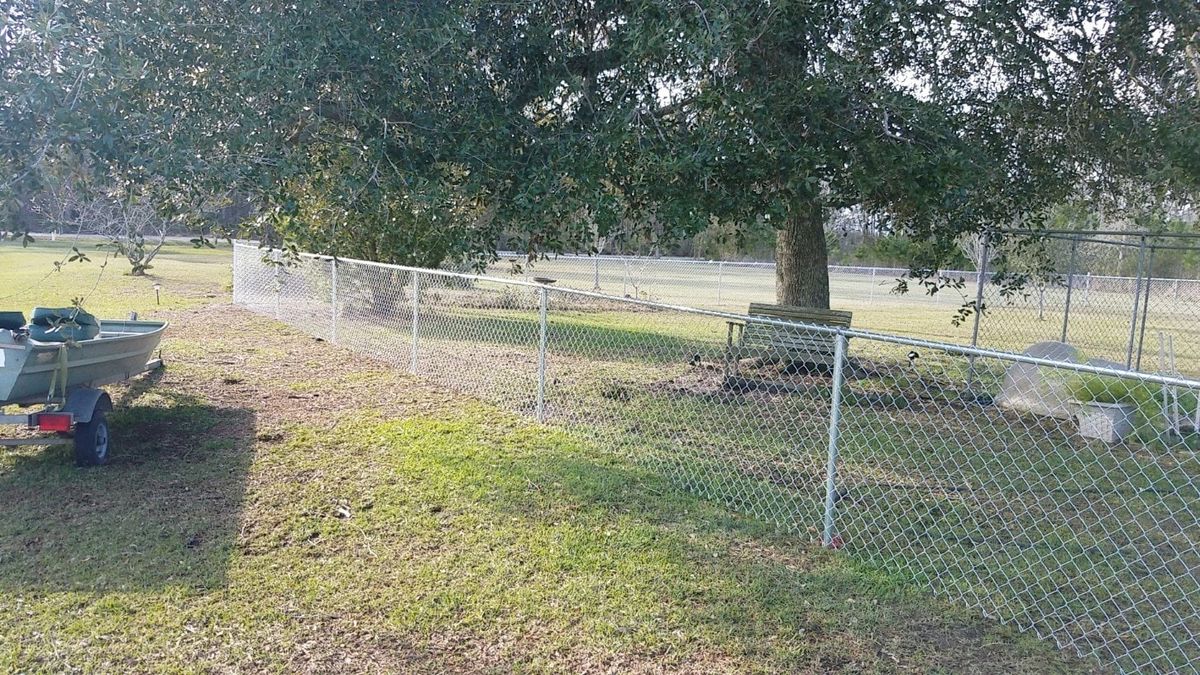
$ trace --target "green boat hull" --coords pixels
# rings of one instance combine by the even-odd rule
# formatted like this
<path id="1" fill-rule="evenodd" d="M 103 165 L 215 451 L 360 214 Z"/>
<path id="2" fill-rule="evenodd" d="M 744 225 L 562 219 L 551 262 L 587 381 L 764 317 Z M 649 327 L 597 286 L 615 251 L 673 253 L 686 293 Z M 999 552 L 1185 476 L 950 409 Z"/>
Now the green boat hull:
<path id="1" fill-rule="evenodd" d="M 96 387 L 127 379 L 144 371 L 167 326 L 165 322 L 103 320 L 99 337 L 70 344 L 37 341 L 30 339 L 0 340 L 0 404 L 29 403 L 47 400 L 53 382 L 57 394 L 62 383 L 53 381 L 65 355 L 67 367 L 66 388 Z"/>

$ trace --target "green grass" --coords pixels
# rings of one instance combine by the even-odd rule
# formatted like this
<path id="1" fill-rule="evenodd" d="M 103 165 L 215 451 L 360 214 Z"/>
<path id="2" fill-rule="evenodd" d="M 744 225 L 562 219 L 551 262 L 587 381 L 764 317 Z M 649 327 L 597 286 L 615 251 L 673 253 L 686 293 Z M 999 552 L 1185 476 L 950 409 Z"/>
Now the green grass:
<path id="1" fill-rule="evenodd" d="M 1179 515 L 1193 512 L 1192 480 L 1200 471 L 1194 436 L 1174 440 L 1157 433 L 1115 448 L 1079 438 L 1072 423 L 1018 416 L 992 407 L 1006 363 L 984 359 L 976 361 L 972 392 L 964 390 L 967 359 L 927 352 L 910 366 L 903 351 L 860 341 L 851 347 L 867 374 L 851 379 L 843 407 L 839 485 L 849 498 L 838 506 L 837 526 L 852 554 L 1010 621 L 1074 643 L 1110 661 L 1172 668 L 1190 660 L 1192 646 L 1171 650 L 1172 636 L 1195 623 L 1177 597 L 1197 598 L 1195 584 L 1180 584 L 1181 575 L 1199 563 L 1194 534 L 1176 524 Z M 801 535 L 812 536 L 821 523 L 830 402 L 828 379 L 811 381 L 794 394 L 769 396 L 727 391 L 716 373 L 694 362 L 720 365 L 724 321 L 672 312 L 619 313 L 602 309 L 596 312 L 556 311 L 549 325 L 549 372 L 545 408 L 550 422 L 638 462 L 691 492 Z M 424 320 L 420 344 L 422 373 L 509 408 L 532 413 L 536 378 L 536 319 L 529 309 L 486 311 L 467 305 L 465 297 L 438 299 Z M 370 341 L 394 345 L 396 334 L 376 326 Z M 1159 565 L 1150 550 L 1173 550 Z M 748 377 L 773 377 L 771 373 L 748 369 Z"/>
<path id="2" fill-rule="evenodd" d="M 966 358 L 927 350 L 910 364 L 904 347 L 857 338 L 851 342 L 852 374 L 843 411 L 837 525 L 849 553 L 997 616 L 1129 668 L 1178 668 L 1199 657 L 1192 635 L 1200 626 L 1188 610 L 1200 597 L 1188 571 L 1200 564 L 1196 535 L 1185 526 L 1195 512 L 1196 433 L 1171 438 L 1155 428 L 1114 448 L 1079 437 L 1072 422 L 1018 415 L 993 406 L 1008 362 Z M 830 404 L 829 380 L 811 380 L 789 395 L 734 392 L 721 385 L 722 350 L 727 332 L 723 319 L 673 311 L 619 311 L 603 302 L 571 303 L 569 294 L 551 292 L 545 406 L 548 422 L 649 469 L 694 493 L 803 537 L 820 527 Z M 539 328 L 535 291 L 480 283 L 473 288 L 424 286 L 417 363 L 421 374 L 507 409 L 532 414 L 536 409 Z M 386 311 L 386 321 L 376 321 L 362 302 L 346 306 L 343 340 L 385 347 L 384 356 L 406 362 L 412 329 L 408 310 Z M 292 296 L 284 315 L 305 316 L 304 303 Z M 776 373 L 751 368 L 748 377 L 778 378 Z M 306 310 L 326 317 L 327 307 Z"/>
<path id="3" fill-rule="evenodd" d="M 58 452 L 26 458 L 4 470 L 5 513 L 0 532 L 0 613 L 7 646 L 0 656 L 5 670 L 289 668 L 290 647 L 329 631 L 320 649 L 363 649 L 361 634 L 425 649 L 448 634 L 466 650 L 478 643 L 497 645 L 504 660 L 531 670 L 569 669 L 572 664 L 651 661 L 670 668 L 703 663 L 719 669 L 778 671 L 818 666 L 835 668 L 873 662 L 870 645 L 881 634 L 919 646 L 896 622 L 916 620 L 944 631 L 968 616 L 924 600 L 894 578 L 857 569 L 843 558 L 806 547 L 686 494 L 651 473 L 588 450 L 570 438 L 470 405 L 438 419 L 376 420 L 324 430 L 293 426 L 285 443 L 253 456 L 245 452 L 254 420 L 242 417 L 230 443 L 209 443 L 178 455 L 137 446 L 117 470 L 82 473 L 67 469 Z M 126 409 L 118 428 L 126 441 L 135 426 L 169 417 L 200 436 L 211 432 L 211 411 L 183 400 Z M 1032 658 L 1044 648 L 987 627 L 1013 664 Z M 936 645 L 904 658 L 913 664 L 963 663 L 968 653 L 940 653 Z M 88 513 L 63 512 L 62 498 L 81 491 L 91 503 Z M 452 664 L 467 654 L 437 656 Z M 335 461 L 352 453 L 360 462 Z M 354 658 L 378 658 L 367 649 Z"/>
<path id="4" fill-rule="evenodd" d="M 729 483 L 712 482 L 711 491 L 682 489 L 669 466 L 611 450 L 592 425 L 545 428 L 511 413 L 444 392 L 265 322 L 254 324 L 220 306 L 192 312 L 225 284 L 224 258 L 178 250 L 163 257 L 160 280 L 192 289 L 173 298 L 166 372 L 117 390 L 113 464 L 102 469 L 76 470 L 65 447 L 0 453 L 0 671 L 511 671 L 656 670 L 702 672 L 965 670 L 1065 671 L 1081 667 L 1049 646 L 929 597 L 900 574 L 816 547 L 810 534 L 789 534 L 722 496 Z M 606 378 L 619 382 L 635 373 L 630 361 L 610 359 L 664 340 L 681 352 L 714 344 L 721 326 L 698 347 L 683 333 L 647 340 L 615 315 L 564 316 L 559 327 L 578 344 L 551 390 L 582 386 L 580 365 L 605 353 L 587 345 L 600 335 L 611 350 Z M 88 305 L 103 316 L 144 301 L 144 279 L 114 277 Z M 4 251 L 6 284 L 36 276 L 55 251 Z M 478 356 L 461 340 L 426 344 L 429 369 L 445 361 L 467 370 Z M 642 414 L 617 420 L 662 423 L 678 407 L 636 390 Z M 720 408 L 688 403 L 687 425 Z M 711 476 L 698 454 L 678 466 Z M 40 294 L 19 296 L 16 306 L 52 303 Z M 637 371 L 641 382 L 665 360 Z M 713 442 L 736 441 L 728 428 Z M 57 292 L 72 294 L 71 276 Z M 584 399 L 614 406 L 616 398 Z"/>
<path id="5" fill-rule="evenodd" d="M 0 308 L 28 311 L 35 305 L 50 306 L 70 306 L 73 298 L 84 298 L 84 308 L 100 317 L 122 318 L 133 312 L 148 316 L 157 310 L 190 308 L 212 303 L 214 298 L 229 293 L 231 281 L 229 248 L 196 249 L 188 245 L 166 245 L 153 263 L 153 268 L 144 276 L 130 276 L 128 262 L 123 258 L 112 258 L 105 267 L 106 249 L 96 249 L 96 242 L 89 240 L 74 244 L 91 260 L 65 263 L 73 245 L 65 241 L 36 243 L 24 248 L 18 242 L 0 242 Z M 154 284 L 161 286 L 156 300 Z M 55 262 L 63 262 L 61 268 L 55 268 Z"/>

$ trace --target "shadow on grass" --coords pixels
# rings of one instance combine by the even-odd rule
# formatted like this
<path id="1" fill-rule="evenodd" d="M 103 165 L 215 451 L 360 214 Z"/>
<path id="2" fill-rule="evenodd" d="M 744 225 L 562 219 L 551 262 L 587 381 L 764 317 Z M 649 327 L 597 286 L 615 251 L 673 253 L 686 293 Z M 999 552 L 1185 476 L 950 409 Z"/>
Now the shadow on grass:
<path id="1" fill-rule="evenodd" d="M 929 428 L 954 429 L 958 413 L 948 407 L 933 407 L 902 417 L 853 409 L 843 418 L 837 525 L 851 554 L 881 569 L 903 571 L 924 587 L 928 585 L 1002 617 L 1130 666 L 1161 661 L 1173 668 L 1196 660 L 1191 619 L 1175 611 L 1196 595 L 1189 571 L 1197 568 L 1196 555 L 1176 514 L 1187 512 L 1196 468 L 1192 457 L 1148 456 L 1083 442 L 1063 428 L 1015 428 L 1000 415 L 958 436 L 939 440 Z M 681 406 L 668 397 L 645 396 L 607 408 L 593 407 L 608 426 L 591 422 L 574 428 L 592 429 L 600 443 L 637 434 L 640 440 L 626 442 L 649 456 L 670 458 L 656 463 L 689 490 L 791 528 L 819 524 L 823 477 L 821 434 L 800 434 L 801 398 L 790 414 L 760 402 L 753 416 L 734 420 L 696 398 Z M 1149 616 L 1153 630 L 1134 623 Z M 1090 630 L 1094 625 L 1110 626 L 1106 633 Z M 768 424 L 754 430 L 750 419 Z M 810 424 L 826 424 L 818 415 Z"/>
<path id="2" fill-rule="evenodd" d="M 548 323 L 548 341 L 552 353 L 581 358 L 641 362 L 684 362 L 698 354 L 715 360 L 725 345 L 712 339 L 690 338 L 653 331 L 652 314 L 641 322 L 632 322 L 629 328 L 595 324 L 567 315 L 552 315 Z M 427 311 L 423 316 L 422 338 L 442 342 L 460 342 L 519 346 L 537 350 L 540 322 L 535 312 L 525 316 L 509 316 L 447 311 L 441 308 Z"/>
<path id="3" fill-rule="evenodd" d="M 554 433 L 550 443 L 533 436 L 501 439 L 520 448 L 510 455 L 495 453 L 499 433 L 474 424 L 421 422 L 394 428 L 403 463 L 398 472 L 426 480 L 399 481 L 396 495 L 381 494 L 375 503 L 414 501 L 430 516 L 417 517 L 403 537 L 422 550 L 443 550 L 417 563 L 411 575 L 426 584 L 419 603 L 404 606 L 416 625 L 463 625 L 480 620 L 476 630 L 530 615 L 552 631 L 581 632 L 620 654 L 681 654 L 686 661 L 711 657 L 714 671 L 733 663 L 773 670 L 848 669 L 878 661 L 881 647 L 904 655 L 909 666 L 958 669 L 985 662 L 1007 663 L 1019 670 L 1032 656 L 1066 664 L 1052 649 L 1002 637 L 997 626 L 929 601 L 900 580 L 823 552 L 803 539 L 777 534 L 774 528 L 684 493 L 657 471 L 582 450 L 584 445 Z M 444 550 L 447 535 L 455 544 Z"/>
<path id="4" fill-rule="evenodd" d="M 113 452 L 108 466 L 88 469 L 75 468 L 70 446 L 53 446 L 0 457 L 0 588 L 96 591 L 153 589 L 167 587 L 212 588 L 224 586 L 228 560 L 234 545 L 255 430 L 255 415 L 247 409 L 219 409 L 189 395 L 153 389 L 157 373 L 136 380 L 110 413 Z"/>

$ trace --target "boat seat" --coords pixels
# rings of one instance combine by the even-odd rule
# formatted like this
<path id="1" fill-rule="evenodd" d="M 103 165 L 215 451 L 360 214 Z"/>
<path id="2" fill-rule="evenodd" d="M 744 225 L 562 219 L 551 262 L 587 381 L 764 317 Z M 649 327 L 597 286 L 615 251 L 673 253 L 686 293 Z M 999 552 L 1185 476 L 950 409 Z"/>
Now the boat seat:
<path id="1" fill-rule="evenodd" d="M 32 313 L 32 319 L 28 328 L 30 339 L 42 342 L 60 342 L 89 340 L 98 336 L 101 330 L 100 323 L 96 317 L 86 312 L 72 308 L 52 308 L 36 307 Z"/>
<path id="2" fill-rule="evenodd" d="M 0 329 L 14 331 L 23 328 L 26 323 L 25 317 L 23 313 L 18 311 L 0 311 Z"/>
<path id="3" fill-rule="evenodd" d="M 73 323 L 82 326 L 99 326 L 100 322 L 95 316 L 81 309 L 77 309 L 73 307 L 59 308 L 35 307 L 32 311 L 30 323 L 34 325 L 50 326 L 61 323 Z"/>

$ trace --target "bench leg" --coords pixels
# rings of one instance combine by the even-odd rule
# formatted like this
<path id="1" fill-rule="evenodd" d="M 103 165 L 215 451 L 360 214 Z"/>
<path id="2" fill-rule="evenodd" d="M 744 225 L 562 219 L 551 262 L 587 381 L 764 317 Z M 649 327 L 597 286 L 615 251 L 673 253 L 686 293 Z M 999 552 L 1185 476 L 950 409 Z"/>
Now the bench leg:
<path id="1" fill-rule="evenodd" d="M 723 375 L 726 380 L 730 377 L 730 361 L 732 357 L 733 337 L 733 324 L 728 322 L 727 323 L 727 340 L 724 354 L 723 371 Z"/>
<path id="2" fill-rule="evenodd" d="M 727 322 L 727 336 L 724 357 L 723 371 L 725 378 L 738 375 L 740 371 L 740 348 L 736 345 L 740 345 L 744 337 L 744 327 L 733 322 Z M 734 336 L 736 326 L 737 332 L 737 337 Z"/>

